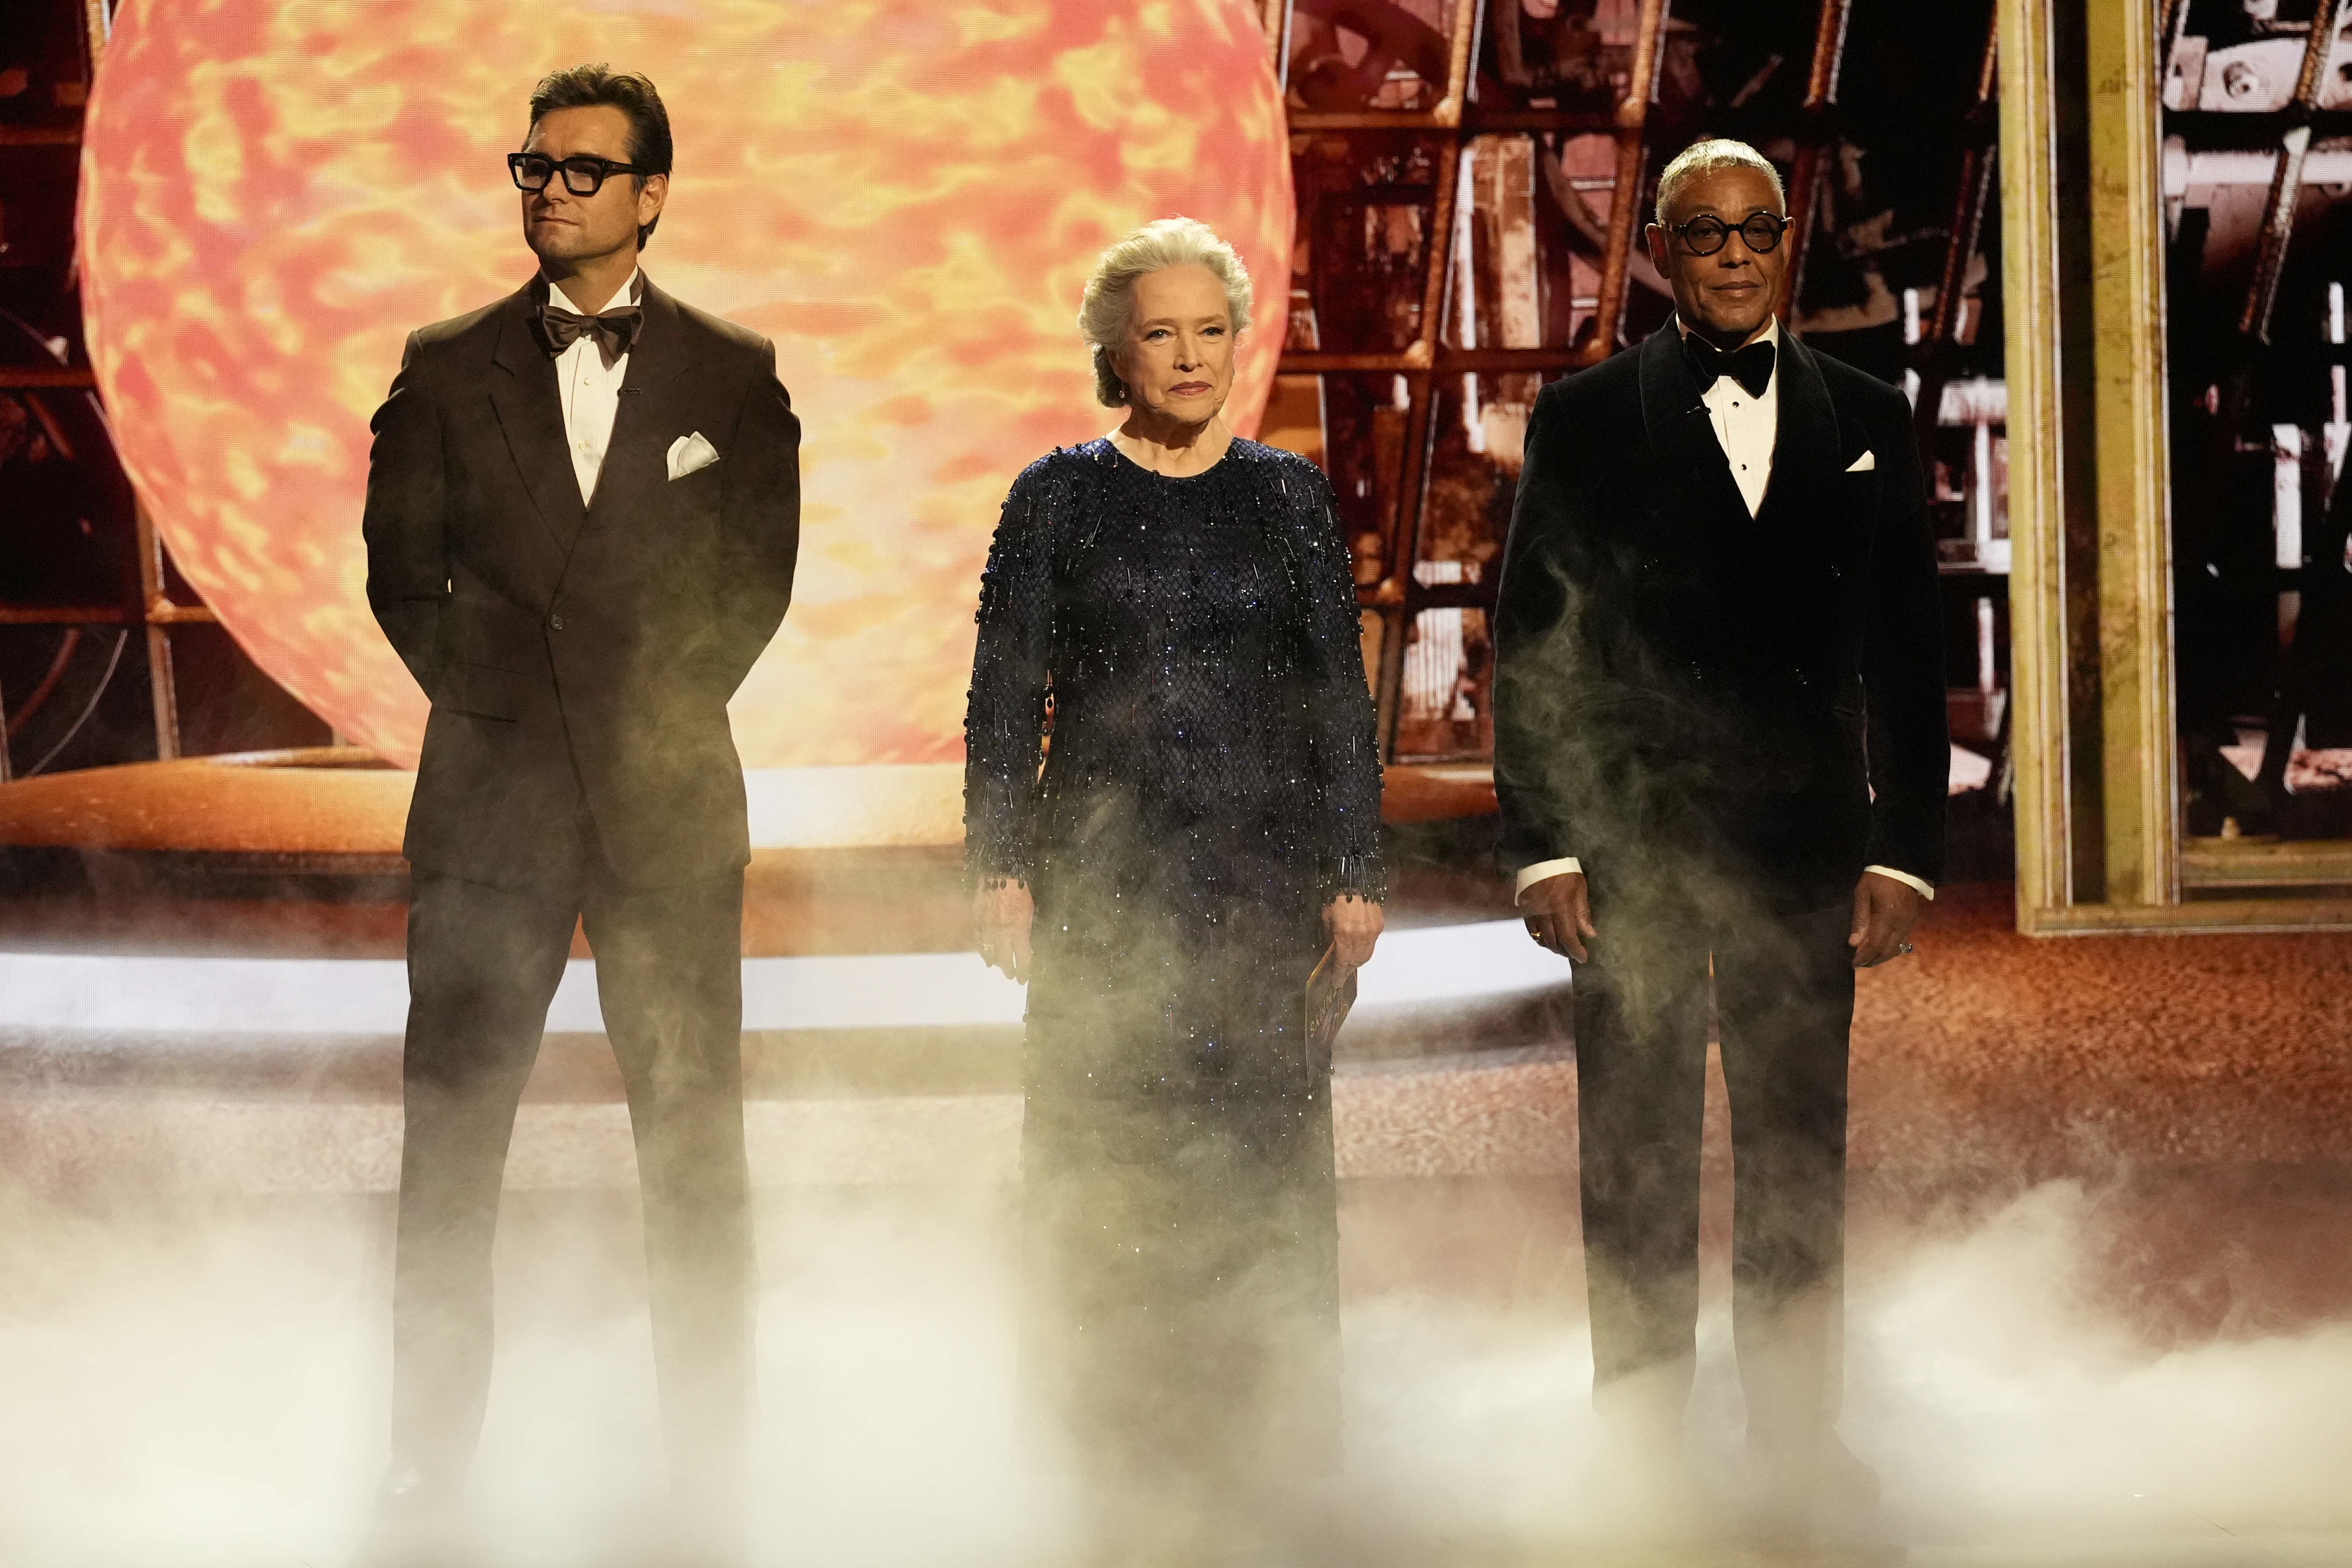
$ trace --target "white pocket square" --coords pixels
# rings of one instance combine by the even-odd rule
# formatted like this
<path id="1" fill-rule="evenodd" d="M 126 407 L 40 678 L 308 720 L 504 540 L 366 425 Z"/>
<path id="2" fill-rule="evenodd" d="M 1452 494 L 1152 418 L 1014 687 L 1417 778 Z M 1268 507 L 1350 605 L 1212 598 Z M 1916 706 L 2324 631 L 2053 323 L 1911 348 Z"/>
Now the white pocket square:
<path id="1" fill-rule="evenodd" d="M 1874 451 L 1867 450 L 1843 471 L 1851 473 L 1874 471 L 1875 467 Z"/>
<path id="2" fill-rule="evenodd" d="M 719 461 L 719 453 L 698 431 L 676 439 L 667 449 L 667 478 L 675 481 Z"/>

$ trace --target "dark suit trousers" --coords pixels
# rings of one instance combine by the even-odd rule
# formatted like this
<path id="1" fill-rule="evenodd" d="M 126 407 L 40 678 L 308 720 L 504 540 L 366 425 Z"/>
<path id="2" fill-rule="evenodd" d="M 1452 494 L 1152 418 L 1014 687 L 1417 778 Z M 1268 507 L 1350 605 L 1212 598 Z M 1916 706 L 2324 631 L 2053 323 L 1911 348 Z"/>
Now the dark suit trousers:
<path id="1" fill-rule="evenodd" d="M 1617 1379 L 1692 1356 L 1697 1311 L 1700 1168 L 1711 966 L 1734 1155 L 1733 1319 L 1753 1438 L 1836 1418 L 1843 1241 L 1848 1047 L 1854 993 L 1848 906 L 1728 922 L 1666 910 L 1599 905 L 1592 961 L 1575 970 L 1573 1001 L 1579 1084 L 1581 1197 L 1597 1392 Z"/>
<path id="2" fill-rule="evenodd" d="M 650 890 L 625 889 L 592 868 L 544 889 L 507 889 L 421 870 L 415 874 L 407 931 L 411 1003 L 404 1065 L 405 1113 L 394 1289 L 394 1451 L 400 1458 L 454 1479 L 468 1464 L 486 1407 L 493 1341 L 491 1250 L 503 1171 L 519 1100 L 530 1073 L 578 917 L 594 953 L 601 1005 L 628 1098 L 641 1184 L 655 1357 L 674 1489 L 724 1497 L 740 1486 L 751 1395 L 753 1292 L 740 1059 L 741 872 Z M 579 863 L 600 868 L 602 858 L 588 847 Z"/>

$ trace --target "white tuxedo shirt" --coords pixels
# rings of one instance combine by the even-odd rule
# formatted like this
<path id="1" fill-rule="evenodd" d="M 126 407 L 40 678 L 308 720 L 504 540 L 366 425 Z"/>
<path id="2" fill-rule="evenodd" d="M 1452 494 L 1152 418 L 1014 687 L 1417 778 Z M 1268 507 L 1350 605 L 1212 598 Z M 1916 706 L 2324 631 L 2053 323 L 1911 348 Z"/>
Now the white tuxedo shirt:
<path id="1" fill-rule="evenodd" d="M 583 333 L 556 357 L 555 364 L 569 454 L 583 504 L 591 502 L 616 417 L 619 399 L 630 356 L 623 353 L 607 367 L 593 333 Z M 634 269 L 627 282 L 612 297 L 590 310 L 582 309 L 559 286 L 550 283 L 551 304 L 584 315 L 599 314 L 624 298 L 634 303 L 642 301 L 642 273 Z"/>

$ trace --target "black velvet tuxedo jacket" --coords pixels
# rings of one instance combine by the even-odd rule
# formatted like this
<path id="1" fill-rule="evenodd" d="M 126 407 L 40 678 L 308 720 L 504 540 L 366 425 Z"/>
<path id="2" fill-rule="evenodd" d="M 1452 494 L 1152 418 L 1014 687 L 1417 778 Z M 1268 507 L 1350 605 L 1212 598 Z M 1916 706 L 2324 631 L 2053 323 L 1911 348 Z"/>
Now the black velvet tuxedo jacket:
<path id="1" fill-rule="evenodd" d="M 413 333 L 389 397 L 377 413 L 364 520 L 370 605 L 432 704 L 404 849 L 413 866 L 500 886 L 529 887 L 576 872 L 583 811 L 609 869 L 628 886 L 651 887 L 720 874 L 749 862 L 744 791 L 725 705 L 778 626 L 790 599 L 799 536 L 798 426 L 765 339 L 682 304 L 646 280 L 642 317 L 592 504 L 583 505 L 569 451 L 554 364 L 532 330 L 547 285 L 537 280 L 502 302 Z M 672 442 L 698 431 L 719 459 L 674 481 L 667 476 Z"/>
<path id="2" fill-rule="evenodd" d="M 1933 882 L 1941 875 L 1948 756 L 1936 561 L 1907 401 L 1890 386 L 1783 336 L 1779 355 L 1777 433 L 1769 490 L 1752 518 L 1733 478 L 1673 323 L 1637 348 L 1543 389 L 1530 423 L 1496 608 L 1496 765 L 1506 873 L 1548 858 L 1578 856 L 1600 901 L 1650 893 L 1745 900 L 1784 910 L 1820 908 L 1848 897 L 1865 864 L 1885 865 Z"/>

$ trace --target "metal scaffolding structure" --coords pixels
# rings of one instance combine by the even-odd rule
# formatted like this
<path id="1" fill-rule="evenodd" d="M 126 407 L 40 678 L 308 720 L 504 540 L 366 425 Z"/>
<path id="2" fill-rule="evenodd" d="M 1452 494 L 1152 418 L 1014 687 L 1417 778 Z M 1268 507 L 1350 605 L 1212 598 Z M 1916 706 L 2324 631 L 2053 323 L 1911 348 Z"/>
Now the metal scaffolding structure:
<path id="1" fill-rule="evenodd" d="M 1661 117 L 1661 78 L 1674 39 L 1693 40 L 1722 7 L 1685 0 L 1685 20 L 1658 0 L 1264 0 L 1263 17 L 1288 108 L 1298 205 L 1299 258 L 1277 405 L 1269 425 L 1319 458 L 1331 475 L 1356 560 L 1384 754 L 1391 760 L 1475 760 L 1486 751 L 1479 671 L 1465 669 L 1460 699 L 1412 649 L 1430 637 L 1474 651 L 1496 588 L 1491 568 L 1508 496 L 1487 507 L 1486 539 L 1475 539 L 1478 475 L 1449 484 L 1444 438 L 1458 411 L 1496 490 L 1507 492 L 1517 454 L 1481 446 L 1475 425 L 1492 396 L 1528 405 L 1538 384 L 1624 348 L 1637 273 L 1661 314 L 1663 289 L 1639 240 L 1652 184 L 1674 138 L 1694 134 L 1693 116 Z M 1980 279 L 1994 158 L 1994 50 L 1988 8 L 1981 54 L 1968 61 L 1973 92 L 1948 223 L 1926 287 L 1910 289 L 1900 367 L 1930 447 L 1974 327 L 1963 315 Z M 1832 187 L 1852 170 L 1838 93 L 1855 9 L 1852 0 L 1822 0 L 1783 51 L 1806 64 L 1802 86 L 1779 139 L 1792 164 L 1789 330 L 1802 335 L 1807 265 L 1822 244 L 1844 243 Z M 1514 141 L 1529 148 L 1539 173 L 1518 216 L 1488 174 Z M 1537 230 L 1530 278 L 1506 278 L 1507 245 L 1493 231 L 1516 220 Z M 1535 292 L 1535 331 L 1495 331 L 1496 292 Z M 2000 597 L 1978 552 L 1957 563 L 1986 604 Z M 1989 512 L 1992 464 L 1979 460 L 1968 492 Z M 1981 398 L 1963 408 L 1983 446 L 1989 427 Z M 1778 47 L 1733 109 L 1779 68 Z M 1538 60 L 1538 27 L 1549 27 L 1554 59 Z"/>
<path id="2" fill-rule="evenodd" d="M 0 394 L 16 398 L 39 424 L 49 458 L 93 472 L 85 530 L 114 536 L 129 547 L 107 552 L 114 567 L 103 594 L 67 598 L 50 595 L 0 601 L 0 627 L 53 629 L 59 642 L 44 675 L 19 695 L 0 688 L 0 737 L 14 738 L 68 690 L 78 658 L 97 652 L 96 631 L 114 627 L 119 638 L 73 730 L 32 763 L 37 772 L 59 756 L 99 705 L 133 632 L 143 641 L 155 758 L 168 760 L 182 754 L 182 725 L 173 637 L 176 627 L 217 625 L 212 610 L 199 603 L 179 601 L 167 548 L 121 476 L 96 399 L 96 384 L 75 313 L 55 335 L 45 335 L 11 310 L 36 363 L 0 363 Z M 46 113 L 31 122 L 0 124 L 0 157 L 69 155 L 80 146 L 82 108 L 111 27 L 110 0 L 52 0 L 46 5 L 25 5 L 11 20 L 19 41 L 48 44 L 53 69 Z M 61 244 L 61 257 L 39 268 L 58 294 L 71 297 L 78 262 Z M 68 432 L 57 399 L 85 405 L 94 439 L 75 440 Z M 0 783 L 14 776 L 9 747 L 0 742 Z M 70 35 L 72 79 L 68 80 L 65 43 Z"/>

